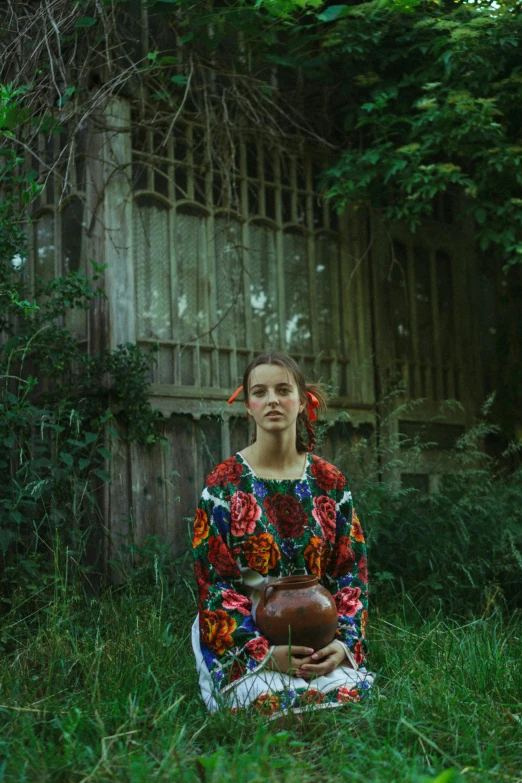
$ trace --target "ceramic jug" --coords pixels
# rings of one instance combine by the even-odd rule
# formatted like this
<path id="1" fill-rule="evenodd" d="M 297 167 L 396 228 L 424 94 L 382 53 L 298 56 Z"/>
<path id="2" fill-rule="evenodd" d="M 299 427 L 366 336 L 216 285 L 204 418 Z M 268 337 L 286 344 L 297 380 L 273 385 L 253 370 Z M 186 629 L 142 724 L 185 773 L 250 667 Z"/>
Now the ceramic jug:
<path id="1" fill-rule="evenodd" d="M 256 611 L 256 624 L 262 633 L 272 644 L 279 645 L 286 644 L 307 646 L 318 650 L 330 643 L 334 638 L 338 619 L 335 603 L 329 592 L 319 584 L 317 577 L 313 575 L 299 575 L 282 578 L 267 585 L 262 592 Z"/>

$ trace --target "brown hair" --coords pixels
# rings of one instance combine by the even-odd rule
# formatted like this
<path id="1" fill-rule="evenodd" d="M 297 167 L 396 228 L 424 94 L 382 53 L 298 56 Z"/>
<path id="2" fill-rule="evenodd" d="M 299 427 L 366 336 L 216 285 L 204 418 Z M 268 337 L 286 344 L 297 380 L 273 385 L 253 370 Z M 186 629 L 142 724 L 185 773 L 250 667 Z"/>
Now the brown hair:
<path id="1" fill-rule="evenodd" d="M 296 446 L 298 453 L 309 452 L 315 448 L 317 440 L 314 429 L 310 421 L 308 411 L 308 399 L 305 393 L 310 392 L 319 400 L 318 412 L 325 413 L 327 405 L 327 396 L 321 384 L 306 383 L 303 373 L 293 358 L 284 353 L 266 352 L 255 357 L 246 368 L 243 378 L 243 389 L 245 402 L 248 402 L 248 380 L 255 367 L 265 364 L 274 364 L 285 368 L 295 379 L 301 401 L 306 403 L 305 407 L 298 417 L 296 431 Z M 256 441 L 256 433 L 255 428 L 252 442 Z"/>

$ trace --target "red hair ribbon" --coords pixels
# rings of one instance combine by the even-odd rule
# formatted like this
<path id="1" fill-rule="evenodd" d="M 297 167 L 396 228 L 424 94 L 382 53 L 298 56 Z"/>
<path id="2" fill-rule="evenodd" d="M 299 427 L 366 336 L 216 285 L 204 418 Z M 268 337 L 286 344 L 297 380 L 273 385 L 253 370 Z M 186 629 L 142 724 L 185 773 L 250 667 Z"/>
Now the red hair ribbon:
<path id="1" fill-rule="evenodd" d="M 307 390 L 306 394 L 308 401 L 307 409 L 310 422 L 317 420 L 317 415 L 315 411 L 316 408 L 319 407 L 319 401 L 315 395 Z"/>
<path id="2" fill-rule="evenodd" d="M 228 400 L 228 404 L 233 404 L 237 397 L 243 389 L 243 387 L 241 384 L 235 391 Z"/>

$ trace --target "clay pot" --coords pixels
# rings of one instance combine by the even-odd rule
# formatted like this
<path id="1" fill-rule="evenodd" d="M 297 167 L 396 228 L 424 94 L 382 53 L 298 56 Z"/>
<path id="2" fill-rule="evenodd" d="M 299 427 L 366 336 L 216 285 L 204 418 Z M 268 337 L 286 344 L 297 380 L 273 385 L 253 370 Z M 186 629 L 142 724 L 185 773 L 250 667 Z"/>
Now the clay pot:
<path id="1" fill-rule="evenodd" d="M 282 578 L 267 585 L 262 593 L 256 611 L 256 623 L 261 632 L 274 645 L 289 644 L 306 646 L 318 650 L 330 643 L 334 637 L 337 626 L 338 618 L 335 602 L 329 592 L 320 585 L 315 575 L 303 575 Z"/>

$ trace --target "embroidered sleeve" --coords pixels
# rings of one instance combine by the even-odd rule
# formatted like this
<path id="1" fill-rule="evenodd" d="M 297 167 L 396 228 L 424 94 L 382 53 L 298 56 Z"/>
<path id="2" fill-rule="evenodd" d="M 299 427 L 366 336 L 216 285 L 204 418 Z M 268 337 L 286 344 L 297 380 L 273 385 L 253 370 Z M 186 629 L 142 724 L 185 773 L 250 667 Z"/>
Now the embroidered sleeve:
<path id="1" fill-rule="evenodd" d="M 368 651 L 365 635 L 368 605 L 367 553 L 363 534 L 360 523 L 352 503 L 351 493 L 346 489 L 344 476 L 341 487 L 336 488 L 336 532 L 332 555 L 327 568 L 325 583 L 334 597 L 338 612 L 338 626 L 336 637 L 345 647 L 349 659 L 354 661 L 358 666 L 362 664 Z"/>
<path id="2" fill-rule="evenodd" d="M 200 641 L 202 654 L 217 689 L 223 692 L 247 675 L 262 667 L 269 652 L 269 642 L 260 633 L 255 625 L 251 612 L 252 604 L 246 594 L 240 572 L 231 546 L 230 525 L 230 494 L 226 488 L 208 480 L 195 515 L 193 546 L 196 578 L 199 596 Z"/>

